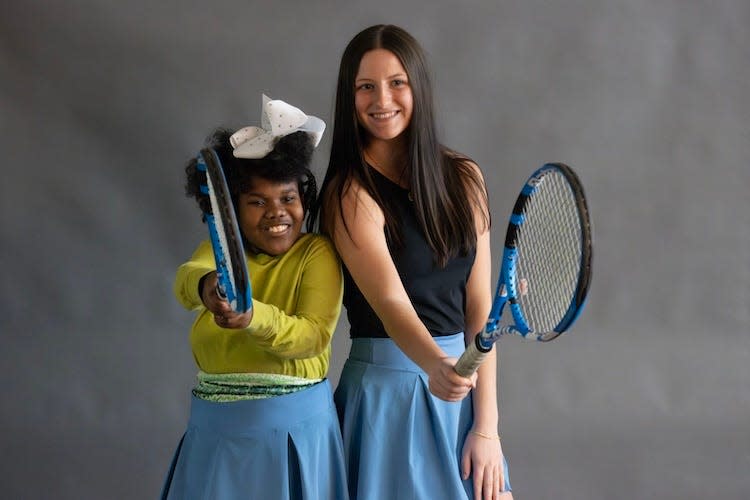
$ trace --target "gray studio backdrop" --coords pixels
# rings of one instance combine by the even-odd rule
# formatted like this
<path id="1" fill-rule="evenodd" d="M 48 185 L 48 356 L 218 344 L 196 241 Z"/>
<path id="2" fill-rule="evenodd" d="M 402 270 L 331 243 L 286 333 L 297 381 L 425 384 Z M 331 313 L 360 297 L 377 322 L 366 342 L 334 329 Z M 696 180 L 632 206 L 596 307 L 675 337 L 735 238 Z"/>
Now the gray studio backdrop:
<path id="1" fill-rule="evenodd" d="M 330 123 L 339 56 L 348 40 L 362 28 L 380 22 L 398 23 L 413 33 L 429 52 L 436 81 L 441 132 L 447 144 L 472 156 L 485 171 L 494 216 L 493 255 L 499 257 L 506 216 L 518 189 L 532 169 L 549 160 L 575 165 L 588 191 L 595 227 L 595 275 L 588 306 L 572 333 L 549 345 L 535 345 L 513 337 L 501 340 L 500 393 L 503 438 L 517 499 L 750 499 L 750 172 L 749 157 L 750 1 L 434 1 L 328 2 L 10 0 L 0 7 L 0 124 L 2 128 L 0 354 L 3 395 L 0 413 L 0 496 L 4 498 L 154 499 L 187 420 L 189 395 L 196 371 L 187 341 L 192 314 L 179 308 L 170 291 L 175 270 L 206 234 L 195 205 L 182 195 L 183 165 L 215 125 L 239 126 L 258 123 L 261 91 L 290 102 Z M 343 317 L 334 342 L 330 378 L 336 383 L 349 346 Z M 315 170 L 322 180 L 330 145 L 328 134 L 316 154 Z"/>

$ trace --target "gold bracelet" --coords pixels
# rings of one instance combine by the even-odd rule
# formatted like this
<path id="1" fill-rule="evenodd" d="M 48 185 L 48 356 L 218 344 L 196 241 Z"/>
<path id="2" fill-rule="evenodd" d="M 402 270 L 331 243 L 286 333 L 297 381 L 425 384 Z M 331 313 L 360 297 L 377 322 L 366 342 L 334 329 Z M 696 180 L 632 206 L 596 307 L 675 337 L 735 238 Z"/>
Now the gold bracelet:
<path id="1" fill-rule="evenodd" d="M 471 430 L 470 433 L 486 439 L 493 440 L 500 440 L 500 438 L 499 434 L 494 436 L 488 435 L 475 430 Z"/>

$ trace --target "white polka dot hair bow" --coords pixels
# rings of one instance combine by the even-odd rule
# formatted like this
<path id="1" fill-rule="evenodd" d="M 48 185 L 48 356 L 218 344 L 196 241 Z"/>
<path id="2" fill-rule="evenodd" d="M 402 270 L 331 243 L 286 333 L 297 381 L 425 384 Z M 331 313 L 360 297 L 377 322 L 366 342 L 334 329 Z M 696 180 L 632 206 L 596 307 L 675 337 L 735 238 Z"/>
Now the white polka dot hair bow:
<path id="1" fill-rule="evenodd" d="M 230 142 L 234 149 L 233 153 L 236 158 L 260 159 L 264 157 L 273 150 L 275 143 L 277 139 L 297 131 L 303 131 L 309 134 L 313 139 L 313 146 L 317 147 L 322 137 L 326 124 L 319 118 L 307 115 L 299 109 L 280 100 L 271 100 L 268 96 L 262 95 L 263 100 L 261 122 L 261 127 L 252 126 L 244 127 L 233 134 L 230 138 Z"/>

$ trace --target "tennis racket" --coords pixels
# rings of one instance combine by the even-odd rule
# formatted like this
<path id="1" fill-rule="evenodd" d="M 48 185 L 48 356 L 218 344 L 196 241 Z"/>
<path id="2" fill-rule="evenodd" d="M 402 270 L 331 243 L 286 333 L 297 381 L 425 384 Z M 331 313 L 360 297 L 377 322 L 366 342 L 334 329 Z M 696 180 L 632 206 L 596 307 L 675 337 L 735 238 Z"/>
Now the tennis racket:
<path id="1" fill-rule="evenodd" d="M 233 310 L 239 313 L 243 313 L 252 308 L 252 293 L 242 240 L 230 194 L 219 157 L 213 149 L 207 148 L 201 150 L 197 158 L 197 169 L 206 172 L 206 184 L 201 186 L 201 191 L 210 197 L 211 213 L 203 213 L 207 223 L 215 259 L 218 282 L 217 289 L 219 296 L 228 301 Z"/>
<path id="2" fill-rule="evenodd" d="M 560 163 L 548 163 L 535 171 L 524 185 L 515 203 L 507 229 L 501 268 L 493 304 L 486 327 L 467 348 L 455 366 L 456 372 L 467 378 L 477 369 L 498 339 L 505 334 L 518 334 L 526 339 L 546 342 L 554 339 L 571 327 L 583 309 L 590 284 L 592 268 L 592 230 L 584 191 L 578 177 L 571 167 Z M 500 326 L 500 318 L 508 302 L 514 324 Z"/>

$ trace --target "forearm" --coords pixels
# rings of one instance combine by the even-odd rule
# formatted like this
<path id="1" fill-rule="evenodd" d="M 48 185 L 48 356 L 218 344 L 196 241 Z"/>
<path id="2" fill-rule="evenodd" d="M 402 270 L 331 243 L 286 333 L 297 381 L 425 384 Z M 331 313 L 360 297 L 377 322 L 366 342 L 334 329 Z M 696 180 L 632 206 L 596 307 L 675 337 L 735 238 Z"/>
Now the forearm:
<path id="1" fill-rule="evenodd" d="M 406 355 L 426 372 L 430 373 L 436 363 L 447 356 L 436 343 L 428 330 L 420 319 L 409 301 L 382 299 L 372 304 L 374 310 L 383 323 L 385 329 L 389 336 Z"/>
<path id="2" fill-rule="evenodd" d="M 288 359 L 305 359 L 319 355 L 328 348 L 336 325 L 338 315 L 331 312 L 339 310 L 335 308 L 329 308 L 328 316 L 311 314 L 299 312 L 293 315 L 286 314 L 283 310 L 271 304 L 267 304 L 254 300 L 254 316 L 246 331 L 256 339 L 258 346 L 281 358 Z"/>
<path id="3" fill-rule="evenodd" d="M 254 314 L 247 330 L 261 348 L 285 359 L 304 359 L 320 355 L 328 348 L 340 314 L 343 291 L 343 277 L 338 258 L 332 245 L 326 240 L 316 237 L 301 254 L 299 260 L 285 260 L 285 270 L 274 277 L 269 277 L 258 290 L 264 292 L 253 298 Z M 299 270 L 291 274 L 291 268 Z"/>
<path id="4" fill-rule="evenodd" d="M 215 270 L 215 266 L 211 260 L 204 256 L 203 243 L 194 254 L 190 260 L 182 264 L 177 270 L 173 287 L 173 291 L 177 299 L 186 309 L 193 310 L 203 305 L 200 295 L 199 284 L 202 277 Z"/>
<path id="5" fill-rule="evenodd" d="M 494 435 L 498 432 L 499 422 L 499 414 L 497 392 L 497 367 L 498 361 L 496 347 L 487 356 L 482 364 L 477 371 L 477 381 L 476 386 L 473 392 L 473 400 L 474 418 L 473 429 L 484 434 Z"/>

